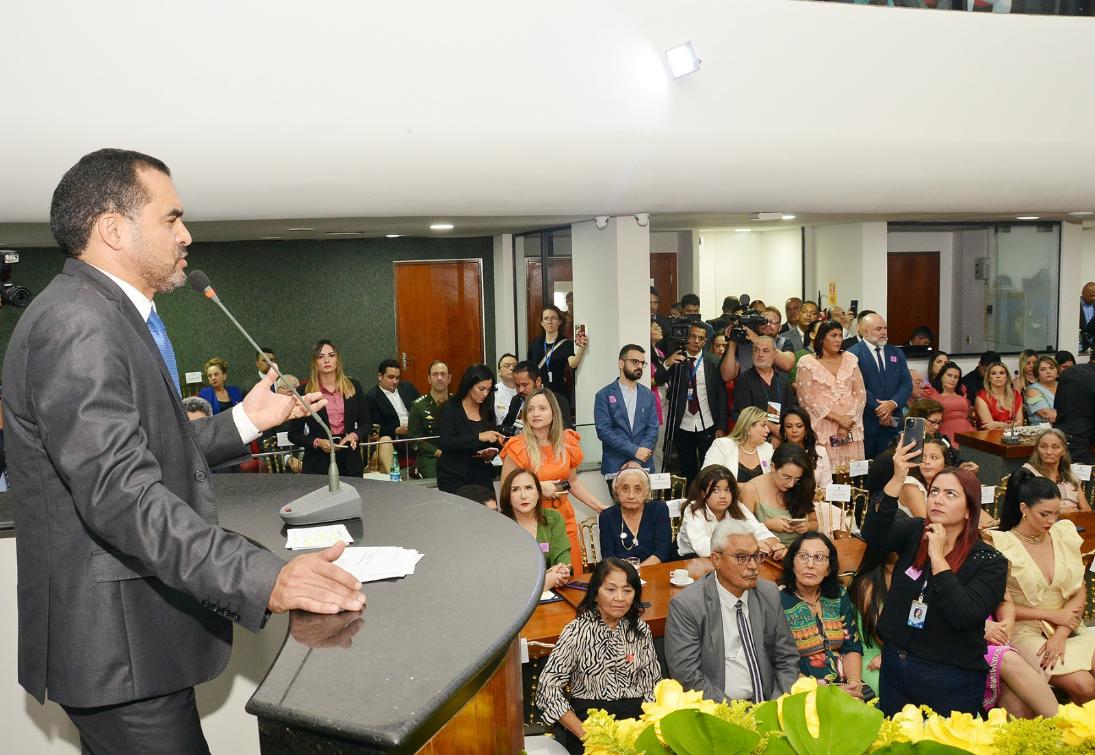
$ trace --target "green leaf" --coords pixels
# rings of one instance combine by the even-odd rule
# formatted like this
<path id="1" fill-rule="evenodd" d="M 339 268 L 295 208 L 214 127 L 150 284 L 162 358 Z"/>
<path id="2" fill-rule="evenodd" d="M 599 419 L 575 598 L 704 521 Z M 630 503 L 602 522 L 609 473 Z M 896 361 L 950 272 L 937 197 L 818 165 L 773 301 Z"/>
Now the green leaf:
<path id="1" fill-rule="evenodd" d="M 859 755 L 865 752 L 876 738 L 884 717 L 880 711 L 857 700 L 835 686 L 822 686 L 817 689 L 815 698 L 817 714 L 820 725 L 819 737 L 815 738 L 810 734 L 806 720 L 805 707 L 808 693 L 802 693 L 788 697 L 783 702 L 784 731 L 792 747 L 803 755 Z"/>
<path id="2" fill-rule="evenodd" d="M 663 755 L 667 752 L 666 748 L 662 745 L 656 734 L 655 725 L 651 723 L 639 736 L 636 740 L 634 746 L 636 750 L 647 755 Z"/>
<path id="3" fill-rule="evenodd" d="M 775 732 L 782 732 L 782 728 L 779 721 L 778 714 L 778 707 L 776 701 L 767 701 L 753 708 L 752 712 L 757 724 L 757 729 L 760 733 Z"/>
<path id="4" fill-rule="evenodd" d="M 764 751 L 764 755 L 797 755 L 795 751 L 791 746 L 786 738 L 777 733 L 770 733 Z"/>
<path id="5" fill-rule="evenodd" d="M 929 740 L 924 740 L 914 744 L 905 742 L 895 742 L 874 751 L 873 755 L 969 755 L 969 751 Z"/>
<path id="6" fill-rule="evenodd" d="M 712 715 L 693 709 L 682 709 L 669 714 L 661 720 L 661 729 L 662 735 L 669 747 L 679 755 L 706 755 L 715 753 L 733 755 L 739 753 L 743 755 L 752 751 L 760 741 L 760 736 L 756 733 L 722 720 Z"/>

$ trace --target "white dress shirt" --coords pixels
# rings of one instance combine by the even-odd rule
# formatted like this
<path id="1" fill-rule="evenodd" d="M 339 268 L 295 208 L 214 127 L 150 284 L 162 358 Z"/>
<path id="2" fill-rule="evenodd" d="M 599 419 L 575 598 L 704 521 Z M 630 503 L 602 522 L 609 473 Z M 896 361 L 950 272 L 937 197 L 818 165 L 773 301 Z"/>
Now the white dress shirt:
<path id="1" fill-rule="evenodd" d="M 686 399 L 680 427 L 681 430 L 697 432 L 713 427 L 713 420 L 708 398 L 702 352 L 695 356 L 697 365 L 696 376 L 696 389 L 700 407 L 700 414 L 691 413 Z M 690 382 L 690 367 L 687 361 L 684 361 L 684 373 L 685 384 L 682 389 L 687 392 Z"/>
<path id="2" fill-rule="evenodd" d="M 621 391 L 630 428 L 634 431 L 637 400 L 637 385 L 628 386 L 622 380 L 618 379 L 618 384 Z"/>
<path id="3" fill-rule="evenodd" d="M 508 413 L 513 397 L 517 395 L 516 387 L 508 387 L 501 381 L 497 381 L 495 388 L 495 399 L 494 408 L 496 419 L 496 424 L 501 425 Z"/>
<path id="4" fill-rule="evenodd" d="M 408 422 L 409 412 L 397 390 L 389 391 L 381 387 L 381 391 L 386 397 L 396 412 L 398 417 L 400 426 L 407 426 Z"/>
<path id="5" fill-rule="evenodd" d="M 748 591 L 744 591 L 740 599 L 724 588 L 716 578 L 716 585 L 719 597 L 722 615 L 725 665 L 724 693 L 732 700 L 752 700 L 754 692 L 748 664 L 737 626 L 737 604 L 741 601 L 745 620 L 749 622 Z"/>
<path id="6" fill-rule="evenodd" d="M 153 301 L 147 298 L 144 294 L 131 284 L 108 272 L 92 265 L 97 270 L 114 282 L 126 295 L 132 303 L 146 324 L 155 306 Z M 234 422 L 244 445 L 260 437 L 261 433 L 245 413 L 242 402 L 232 407 L 231 411 Z"/>

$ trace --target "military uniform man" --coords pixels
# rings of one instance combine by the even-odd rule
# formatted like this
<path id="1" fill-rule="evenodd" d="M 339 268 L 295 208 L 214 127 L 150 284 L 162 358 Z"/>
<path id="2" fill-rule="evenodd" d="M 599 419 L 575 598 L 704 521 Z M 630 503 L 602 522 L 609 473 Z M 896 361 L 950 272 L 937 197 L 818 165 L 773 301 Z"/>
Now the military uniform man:
<path id="1" fill-rule="evenodd" d="M 408 437 L 427 437 L 435 435 L 436 423 L 441 405 L 450 397 L 448 389 L 451 378 L 447 365 L 439 360 L 435 360 L 430 366 L 429 378 L 430 384 L 430 392 L 416 399 L 410 407 L 408 419 Z M 420 476 L 424 479 L 436 478 L 437 459 L 441 456 L 441 451 L 433 441 L 425 440 L 416 444 L 417 463 L 416 468 Z"/>

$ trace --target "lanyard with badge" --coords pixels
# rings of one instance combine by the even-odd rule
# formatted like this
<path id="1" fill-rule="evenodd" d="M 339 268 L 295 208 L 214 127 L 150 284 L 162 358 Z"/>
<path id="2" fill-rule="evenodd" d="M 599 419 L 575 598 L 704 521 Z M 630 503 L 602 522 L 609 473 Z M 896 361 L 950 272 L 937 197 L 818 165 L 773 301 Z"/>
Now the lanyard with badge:
<path id="1" fill-rule="evenodd" d="M 547 345 L 545 341 L 545 355 L 539 363 L 538 365 L 538 369 L 543 369 L 546 363 L 548 367 L 547 380 L 550 384 L 553 380 L 553 373 L 550 366 L 550 360 L 555 350 L 568 339 L 563 338 L 556 341 L 550 350 L 547 350 Z"/>
<path id="2" fill-rule="evenodd" d="M 925 597 L 928 583 L 928 578 L 922 570 L 918 570 L 911 565 L 904 573 L 915 581 L 919 581 L 922 575 L 924 579 L 920 586 L 919 597 L 911 602 L 907 623 L 907 626 L 918 629 L 922 629 L 925 623 L 928 607 L 925 601 Z"/>
<path id="3" fill-rule="evenodd" d="M 690 372 L 690 380 L 688 385 L 687 400 L 690 402 L 695 398 L 695 390 L 694 386 L 697 386 L 697 374 L 702 362 L 702 354 L 691 358 L 693 358 L 694 362 L 692 366 L 688 368 Z"/>

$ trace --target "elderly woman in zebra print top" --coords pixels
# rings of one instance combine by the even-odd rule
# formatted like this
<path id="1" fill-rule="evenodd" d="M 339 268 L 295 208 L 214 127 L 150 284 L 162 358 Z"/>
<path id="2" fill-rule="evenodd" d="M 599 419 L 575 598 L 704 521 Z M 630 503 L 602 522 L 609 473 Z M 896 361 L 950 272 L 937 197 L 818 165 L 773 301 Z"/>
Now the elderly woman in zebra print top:
<path id="1" fill-rule="evenodd" d="M 640 717 L 642 701 L 653 700 L 653 691 L 661 676 L 650 629 L 639 617 L 641 610 L 641 582 L 635 568 L 619 558 L 605 558 L 594 570 L 586 596 L 577 609 L 577 617 L 564 628 L 540 676 L 536 702 L 548 724 L 557 722 L 565 731 L 562 739 L 570 752 L 582 753 L 583 723 L 590 709 L 603 709 L 619 718 Z M 563 690 L 570 684 L 569 699 Z"/>

